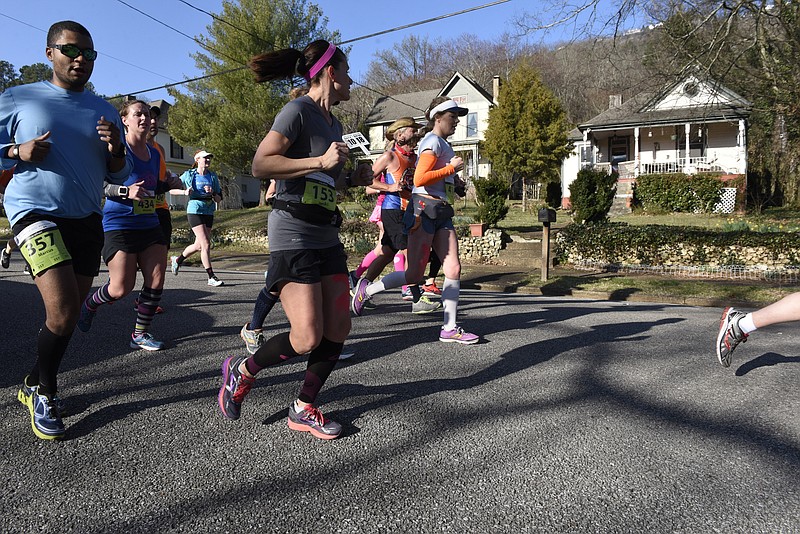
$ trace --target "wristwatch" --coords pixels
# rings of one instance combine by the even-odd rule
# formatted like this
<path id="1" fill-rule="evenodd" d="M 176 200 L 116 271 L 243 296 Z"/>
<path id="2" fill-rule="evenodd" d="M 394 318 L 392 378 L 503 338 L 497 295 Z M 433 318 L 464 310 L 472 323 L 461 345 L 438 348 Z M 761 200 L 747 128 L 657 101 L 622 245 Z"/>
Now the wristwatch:
<path id="1" fill-rule="evenodd" d="M 118 196 L 123 197 L 121 198 L 126 199 L 128 198 L 129 190 L 127 186 L 120 186 L 118 190 Z"/>
<path id="2" fill-rule="evenodd" d="M 13 145 L 13 146 L 9 152 L 9 155 L 11 159 L 19 159 L 19 152 L 18 145 Z"/>

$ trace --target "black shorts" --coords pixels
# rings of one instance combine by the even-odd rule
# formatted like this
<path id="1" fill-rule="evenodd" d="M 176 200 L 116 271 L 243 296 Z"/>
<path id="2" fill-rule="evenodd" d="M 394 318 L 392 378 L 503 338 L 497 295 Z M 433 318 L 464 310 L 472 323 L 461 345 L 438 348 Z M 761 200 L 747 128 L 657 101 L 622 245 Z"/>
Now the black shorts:
<path id="1" fill-rule="evenodd" d="M 57 217 L 45 214 L 35 213 L 28 213 L 14 224 L 12 230 L 15 236 L 19 235 L 25 228 L 38 221 L 46 220 L 55 223 L 58 227 L 65 245 L 72 259 L 63 262 L 59 265 L 71 264 L 74 272 L 78 275 L 90 277 L 96 277 L 99 272 L 101 251 L 103 247 L 104 237 L 102 225 L 102 218 L 100 214 L 94 213 L 84 218 L 74 219 Z"/>
<path id="2" fill-rule="evenodd" d="M 338 245 L 324 249 L 307 249 L 276 251 L 270 253 L 267 287 L 269 291 L 277 291 L 279 282 L 293 282 L 305 284 L 319 283 L 322 277 L 337 274 L 348 274 L 347 255 L 342 244 Z"/>
<path id="3" fill-rule="evenodd" d="M 187 217 L 190 227 L 193 228 L 200 225 L 204 225 L 209 228 L 213 228 L 214 215 L 196 214 L 187 214 Z"/>
<path id="4" fill-rule="evenodd" d="M 136 254 L 141 252 L 153 245 L 166 245 L 166 241 L 160 225 L 152 228 L 140 230 L 113 230 L 105 232 L 105 241 L 102 252 L 104 261 L 107 265 L 117 252 L 123 252 L 132 254 Z"/>
<path id="5" fill-rule="evenodd" d="M 156 214 L 158 215 L 159 223 L 165 238 L 166 243 L 168 247 L 171 245 L 172 227 L 171 214 L 169 209 L 161 208 L 156 208 Z"/>
<path id="6" fill-rule="evenodd" d="M 404 211 L 399 209 L 385 209 L 381 211 L 381 219 L 383 223 L 384 230 L 384 234 L 381 240 L 381 244 L 390 247 L 395 253 L 399 251 L 407 249 L 407 236 L 404 232 L 404 222 L 403 224 Z"/>

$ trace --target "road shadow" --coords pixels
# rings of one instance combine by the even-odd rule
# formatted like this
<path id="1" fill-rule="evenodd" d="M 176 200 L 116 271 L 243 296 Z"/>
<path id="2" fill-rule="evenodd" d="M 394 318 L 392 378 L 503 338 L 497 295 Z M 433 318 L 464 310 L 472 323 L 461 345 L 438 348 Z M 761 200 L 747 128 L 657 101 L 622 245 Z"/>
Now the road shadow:
<path id="1" fill-rule="evenodd" d="M 735 372 L 735 376 L 743 376 L 752 371 L 759 368 L 767 367 L 782 364 L 800 363 L 800 357 L 788 357 L 774 353 L 767 353 L 746 362 L 737 368 Z"/>

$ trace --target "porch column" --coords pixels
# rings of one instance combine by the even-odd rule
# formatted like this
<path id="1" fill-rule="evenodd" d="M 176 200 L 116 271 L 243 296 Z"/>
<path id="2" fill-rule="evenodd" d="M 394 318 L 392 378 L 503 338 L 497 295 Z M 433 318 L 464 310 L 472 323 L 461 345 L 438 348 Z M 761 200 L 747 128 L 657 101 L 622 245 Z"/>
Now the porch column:
<path id="1" fill-rule="evenodd" d="M 685 156 L 683 168 L 683 172 L 686 174 L 690 174 L 690 150 L 689 146 L 690 140 L 690 134 L 691 126 L 688 122 L 684 125 L 685 133 L 685 150 L 684 154 Z"/>
<path id="2" fill-rule="evenodd" d="M 745 121 L 741 118 L 738 123 L 739 127 L 739 132 L 737 138 L 737 148 L 738 154 L 737 161 L 738 165 L 737 172 L 744 175 L 747 171 L 747 161 L 746 138 L 746 134 Z"/>
<path id="3" fill-rule="evenodd" d="M 639 138 L 640 131 L 640 127 L 635 127 L 634 130 L 634 177 L 635 178 L 639 177 L 640 161 Z"/>

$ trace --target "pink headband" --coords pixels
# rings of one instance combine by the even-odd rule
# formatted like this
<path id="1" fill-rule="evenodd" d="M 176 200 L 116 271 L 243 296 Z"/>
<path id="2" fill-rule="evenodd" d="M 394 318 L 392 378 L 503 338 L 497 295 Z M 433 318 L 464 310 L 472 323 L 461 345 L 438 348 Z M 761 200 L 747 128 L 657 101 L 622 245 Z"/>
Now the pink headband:
<path id="1" fill-rule="evenodd" d="M 335 45 L 331 43 L 326 51 L 316 63 L 310 68 L 308 73 L 305 77 L 308 82 L 321 71 L 332 57 L 337 49 Z"/>

